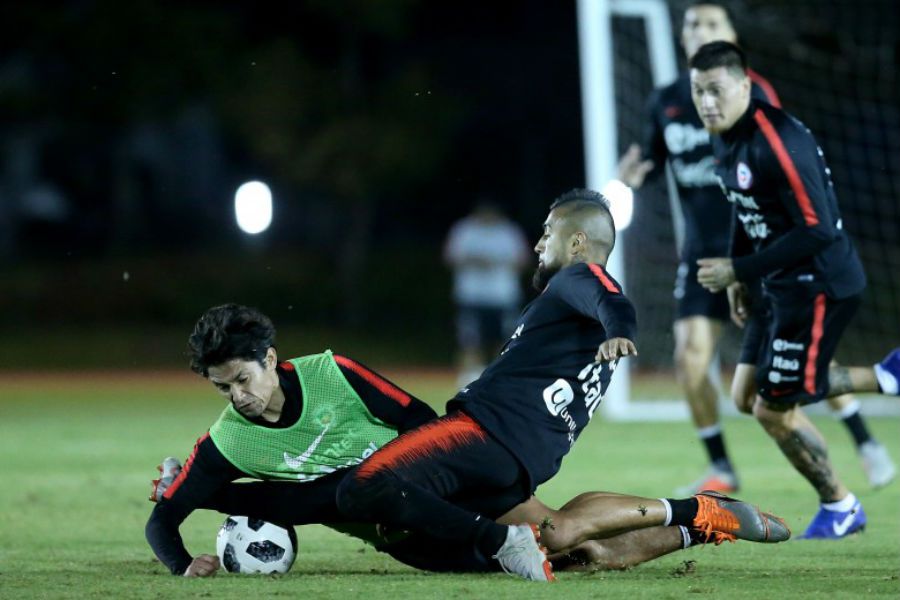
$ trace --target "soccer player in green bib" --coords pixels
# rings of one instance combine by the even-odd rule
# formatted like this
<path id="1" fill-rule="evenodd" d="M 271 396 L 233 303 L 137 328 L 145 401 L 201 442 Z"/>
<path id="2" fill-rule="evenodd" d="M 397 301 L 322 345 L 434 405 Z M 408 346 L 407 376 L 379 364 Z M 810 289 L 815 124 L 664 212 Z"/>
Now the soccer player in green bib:
<path id="1" fill-rule="evenodd" d="M 422 534 L 396 531 L 389 535 L 373 523 L 355 523 L 337 509 L 335 491 L 348 472 L 398 435 L 436 418 L 430 407 L 356 361 L 329 351 L 279 362 L 275 348 L 275 330 L 269 318 L 253 308 L 230 304 L 209 309 L 199 319 L 188 342 L 192 370 L 208 379 L 230 401 L 217 420 L 198 441 L 183 467 L 176 458 L 165 459 L 150 498 L 156 503 L 146 527 L 147 539 L 158 558 L 176 575 L 210 576 L 219 569 L 218 557 L 203 554 L 193 557 L 185 549 L 178 528 L 191 512 L 199 508 L 262 519 L 286 526 L 320 523 L 362 539 L 404 563 L 418 568 L 441 571 L 499 571 L 500 565 L 468 545 L 439 543 Z M 562 548 L 553 558 L 557 568 L 624 568 L 699 543 L 728 539 L 709 525 L 710 515 L 700 515 L 688 524 L 673 523 L 664 501 L 594 491 L 575 498 L 557 512 L 533 497 L 525 502 L 500 495 L 459 498 L 460 504 L 508 526 L 551 519 L 558 528 L 578 527 L 589 516 L 579 512 L 585 498 L 603 498 L 603 513 L 590 515 L 592 529 L 608 527 L 610 538 L 589 541 L 576 548 Z M 260 481 L 236 483 L 246 476 Z"/>

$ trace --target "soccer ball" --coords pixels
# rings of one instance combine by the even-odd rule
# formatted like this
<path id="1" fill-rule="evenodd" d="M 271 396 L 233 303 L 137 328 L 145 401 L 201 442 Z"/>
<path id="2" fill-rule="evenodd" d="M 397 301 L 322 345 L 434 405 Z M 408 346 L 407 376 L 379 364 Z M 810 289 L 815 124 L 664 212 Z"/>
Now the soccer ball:
<path id="1" fill-rule="evenodd" d="M 222 566 L 226 571 L 234 573 L 270 574 L 288 572 L 295 560 L 297 549 L 297 538 L 293 528 L 285 529 L 277 525 L 258 519 L 249 518 L 244 516 L 228 516 L 217 535 L 216 550 Z"/>

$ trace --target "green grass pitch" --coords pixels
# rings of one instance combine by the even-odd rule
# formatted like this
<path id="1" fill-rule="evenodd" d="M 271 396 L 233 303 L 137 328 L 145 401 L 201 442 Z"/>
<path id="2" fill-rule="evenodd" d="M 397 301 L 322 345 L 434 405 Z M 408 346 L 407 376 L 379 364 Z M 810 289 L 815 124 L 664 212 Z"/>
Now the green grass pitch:
<path id="1" fill-rule="evenodd" d="M 690 594 L 720 598 L 820 598 L 900 597 L 900 481 L 878 492 L 869 490 L 845 430 L 831 418 L 816 420 L 830 442 L 832 459 L 848 485 L 861 497 L 870 520 L 866 533 L 838 542 L 792 542 L 769 546 L 744 542 L 690 549 L 624 572 L 560 575 L 558 584 L 542 586 L 503 575 L 440 575 L 418 572 L 368 548 L 360 542 L 318 526 L 298 527 L 299 557 L 289 575 L 278 577 L 221 576 L 203 580 L 172 577 L 154 558 L 142 535 L 151 504 L 146 499 L 156 466 L 166 454 L 184 457 L 219 412 L 223 402 L 207 384 L 186 374 L 160 373 L 139 375 L 0 376 L 0 598 L 244 598 L 267 597 L 348 598 L 492 598 L 554 597 L 567 598 L 680 598 Z M 582 490 L 609 490 L 658 497 L 696 476 L 703 467 L 702 452 L 687 423 L 613 423 L 594 420 L 555 479 L 538 491 L 544 501 L 558 505 Z M 817 509 L 813 492 L 794 472 L 754 421 L 736 417 L 725 422 L 729 445 L 743 480 L 741 496 L 785 517 L 797 534 Z M 189 551 L 213 553 L 215 534 L 224 516 L 203 511 L 194 514 L 181 528 Z M 453 387 L 446 378 L 391 372 L 396 381 L 440 408 Z M 871 426 L 895 458 L 900 460 L 900 419 L 871 419 Z M 695 561 L 691 570 L 682 567 L 687 560 Z"/>

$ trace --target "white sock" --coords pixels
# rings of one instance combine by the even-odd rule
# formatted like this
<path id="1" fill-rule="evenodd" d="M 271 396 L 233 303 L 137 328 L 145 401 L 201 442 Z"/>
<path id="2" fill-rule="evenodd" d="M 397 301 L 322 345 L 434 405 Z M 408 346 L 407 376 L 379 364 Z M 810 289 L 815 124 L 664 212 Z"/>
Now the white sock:
<path id="1" fill-rule="evenodd" d="M 879 364 L 875 364 L 874 369 L 877 381 L 881 392 L 888 395 L 896 395 L 900 394 L 900 383 L 895 376 L 886 370 Z"/>
<path id="2" fill-rule="evenodd" d="M 697 429 L 697 434 L 700 439 L 704 439 L 712 437 L 721 433 L 722 429 L 721 424 L 717 423 L 717 424 L 710 426 Z"/>
<path id="3" fill-rule="evenodd" d="M 663 526 L 670 526 L 672 519 L 672 508 L 668 500 L 664 498 L 659 499 L 663 504 L 666 511 L 666 517 Z"/>
<path id="4" fill-rule="evenodd" d="M 854 399 L 851 403 L 844 407 L 834 412 L 834 416 L 839 420 L 845 419 L 859 412 L 861 407 L 859 401 Z"/>
<path id="5" fill-rule="evenodd" d="M 687 548 L 691 547 L 692 542 L 691 538 L 690 533 L 687 527 L 683 526 L 679 526 L 680 531 L 682 535 L 683 549 L 687 549 Z"/>
<path id="6" fill-rule="evenodd" d="M 854 507 L 857 502 L 857 499 L 853 493 L 849 493 L 846 497 L 839 501 L 828 503 L 822 503 L 822 507 L 829 511 L 838 512 L 849 512 Z"/>

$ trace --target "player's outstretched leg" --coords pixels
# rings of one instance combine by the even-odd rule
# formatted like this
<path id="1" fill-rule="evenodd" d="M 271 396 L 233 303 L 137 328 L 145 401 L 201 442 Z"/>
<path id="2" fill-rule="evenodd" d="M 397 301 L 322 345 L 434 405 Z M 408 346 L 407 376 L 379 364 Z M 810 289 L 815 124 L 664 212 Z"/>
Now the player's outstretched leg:
<path id="1" fill-rule="evenodd" d="M 774 515 L 760 511 L 758 507 L 714 491 L 704 491 L 694 496 L 698 502 L 698 511 L 693 523 L 694 528 L 704 533 L 709 541 L 719 544 L 725 541 L 743 540 L 766 543 L 775 543 L 788 540 L 791 534 L 790 530 L 782 519 Z"/>
<path id="2" fill-rule="evenodd" d="M 530 580 L 551 582 L 555 580 L 550 562 L 547 559 L 546 550 L 540 543 L 540 529 L 535 525 L 523 524 L 509 527 L 506 540 L 497 552 L 492 558 L 496 559 L 504 571 Z"/>
<path id="3" fill-rule="evenodd" d="M 715 359 L 717 342 L 721 334 L 721 321 L 698 314 L 678 319 L 674 324 L 676 376 L 685 394 L 698 437 L 706 451 L 709 462 L 707 470 L 696 480 L 687 485 L 676 488 L 676 496 L 689 496 L 708 489 L 729 493 L 738 491 L 739 482 L 727 453 L 718 409 L 719 391 L 711 376 L 711 365 Z M 691 294 L 706 297 L 708 293 L 698 288 Z M 727 317 L 727 302 L 724 311 Z"/>

